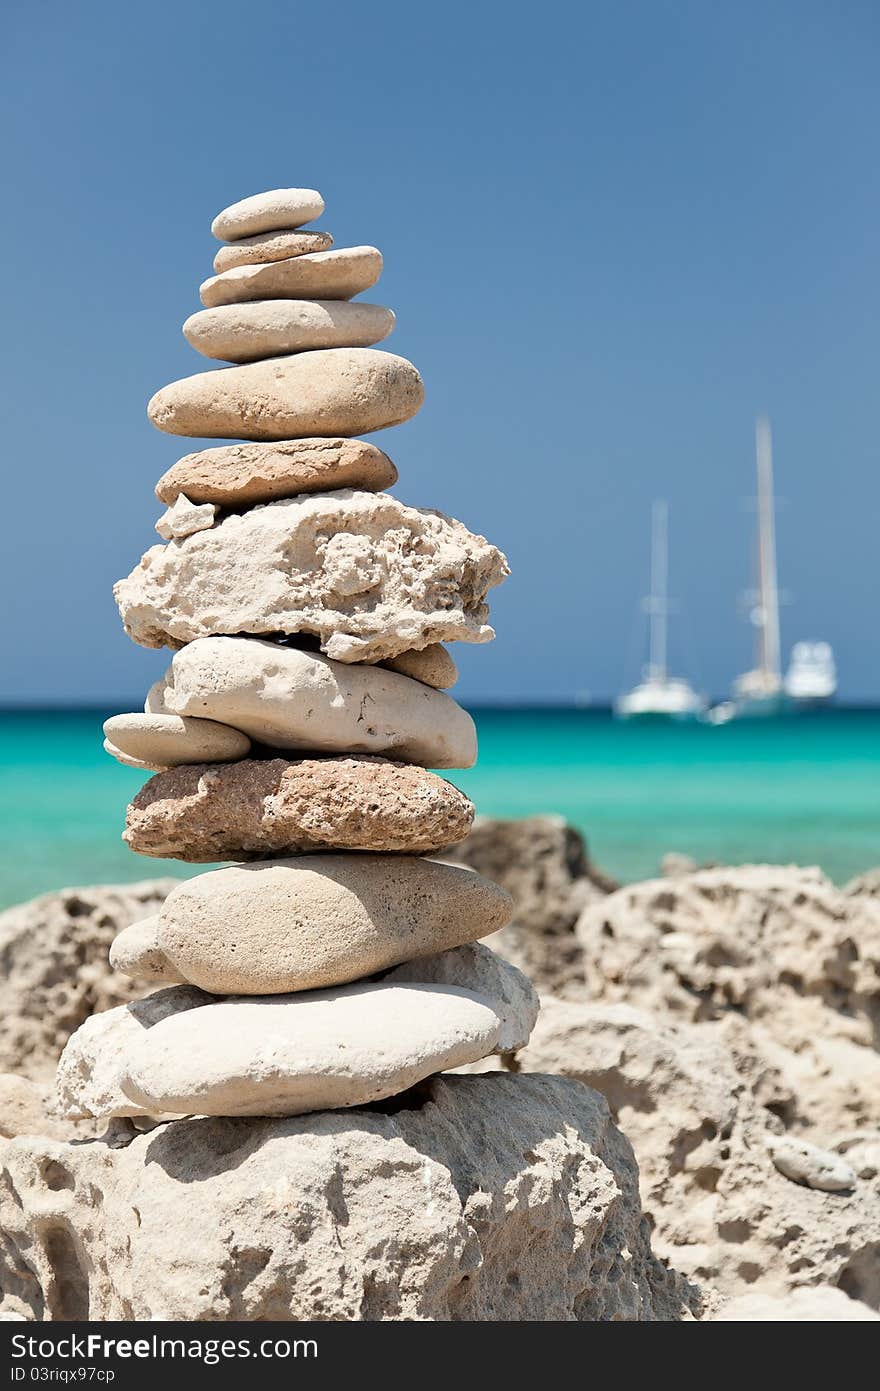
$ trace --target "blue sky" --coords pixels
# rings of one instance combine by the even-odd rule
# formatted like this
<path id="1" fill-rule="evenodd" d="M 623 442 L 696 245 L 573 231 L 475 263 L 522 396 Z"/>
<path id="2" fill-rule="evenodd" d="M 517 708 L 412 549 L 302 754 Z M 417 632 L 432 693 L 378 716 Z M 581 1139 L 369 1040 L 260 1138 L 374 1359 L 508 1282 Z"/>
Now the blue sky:
<path id="1" fill-rule="evenodd" d="M 581 689 L 606 697 L 638 675 L 637 602 L 647 583 L 650 500 L 670 499 L 675 663 L 718 695 L 749 661 L 750 637 L 736 598 L 749 581 L 754 414 L 766 409 L 774 426 L 785 651 L 797 637 L 828 637 L 836 647 L 845 698 L 880 698 L 877 611 L 878 435 L 877 427 L 879 15 L 873 4 L 806 0 L 509 4 L 281 3 L 11 3 L 4 17 L 5 214 L 0 229 L 4 281 L 5 625 L 0 700 L 137 702 L 168 658 L 136 648 L 124 636 L 109 589 L 155 539 L 153 482 L 188 446 L 148 425 L 144 404 L 158 386 L 206 366 L 179 334 L 214 254 L 209 222 L 223 205 L 261 189 L 295 184 L 322 189 L 336 245 L 377 244 L 387 267 L 371 297 L 394 308 L 399 326 L 386 346 L 413 359 L 426 380 L 427 403 L 412 423 L 376 437 L 398 463 L 402 499 L 451 512 L 507 550 L 514 574 L 492 601 L 498 639 L 487 647 L 456 646 L 462 700 L 568 699 Z"/>

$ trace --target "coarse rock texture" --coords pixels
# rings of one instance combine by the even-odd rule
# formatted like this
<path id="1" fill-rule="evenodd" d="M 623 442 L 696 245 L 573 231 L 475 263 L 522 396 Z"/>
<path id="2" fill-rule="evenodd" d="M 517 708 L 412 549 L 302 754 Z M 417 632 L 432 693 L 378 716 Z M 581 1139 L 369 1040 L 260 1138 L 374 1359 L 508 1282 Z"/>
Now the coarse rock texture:
<path id="1" fill-rule="evenodd" d="M 310 436 L 350 436 L 394 426 L 414 416 L 424 402 L 424 384 L 415 366 L 402 357 L 372 348 L 331 348 L 267 359 L 238 366 L 220 368 L 176 381 L 158 391 L 148 403 L 148 417 L 157 428 L 170 434 L 271 441 Z"/>
<path id="2" fill-rule="evenodd" d="M 71 1127 L 53 1114 L 52 1108 L 54 1099 L 52 1089 L 46 1084 L 12 1073 L 1 1073 L 0 1078 L 0 1138 L 8 1139 L 18 1135 L 39 1135 L 62 1139 L 69 1138 Z"/>
<path id="3" fill-rule="evenodd" d="M 604 1100 L 575 1083 L 554 1078 L 493 1076 L 438 1077 L 380 1109 L 322 1113 L 298 1119 L 177 1121 L 133 1138 L 125 1148 L 17 1138 L 4 1146 L 5 1181 L 0 1186 L 2 1312 L 38 1320 L 324 1320 L 649 1321 L 687 1318 L 700 1308 L 698 1291 L 654 1258 L 638 1199 L 636 1166 L 628 1143 L 611 1122 Z"/>
<path id="4" fill-rule="evenodd" d="M 205 307 L 269 299 L 328 299 L 345 300 L 372 287 L 381 275 L 383 259 L 380 251 L 369 245 L 303 255 L 285 260 L 239 267 L 208 279 L 200 287 L 200 300 Z"/>
<path id="5" fill-rule="evenodd" d="M 367 855 L 328 854 L 223 868 L 183 882 L 168 896 L 160 912 L 159 947 L 187 981 L 218 994 L 281 994 L 342 984 L 419 957 L 430 956 L 484 937 L 508 920 L 512 903 L 503 889 L 475 873 L 420 858 Z"/>
<path id="6" fill-rule="evenodd" d="M 650 881 L 625 888 L 586 908 L 576 928 L 584 953 L 586 986 L 593 998 L 630 1003 L 669 1018 L 699 1022 L 731 1018 L 738 1026 L 747 1021 L 741 1046 L 781 1073 L 795 1101 L 786 1116 L 788 1126 L 831 1134 L 865 1122 L 876 1124 L 880 1091 L 880 1055 L 874 1050 L 880 1026 L 880 901 L 844 894 L 816 869 L 757 865 L 705 870 L 676 879 Z"/>
<path id="7" fill-rule="evenodd" d="M 309 254 L 321 253 L 331 249 L 333 242 L 332 235 L 325 231 L 276 231 L 243 238 L 220 248 L 214 256 L 213 265 L 215 272 L 220 274 L 242 266 L 276 262 Z"/>
<path id="8" fill-rule="evenodd" d="M 222 210 L 214 219 L 211 225 L 212 234 L 219 240 L 231 241 L 270 231 L 297 228 L 321 216 L 325 207 L 324 199 L 318 191 L 311 189 L 288 188 L 271 190 L 247 197 Z"/>
<path id="9" fill-rule="evenodd" d="M 183 325 L 183 332 L 191 346 L 209 358 L 242 363 L 299 351 L 340 347 L 367 347 L 386 338 L 394 329 L 395 317 L 392 311 L 382 306 L 363 302 L 304 300 L 269 300 L 222 306 L 203 310 L 190 316 Z"/>
<path id="10" fill-rule="evenodd" d="M 489 1001 L 492 1008 L 502 1021 L 502 1028 L 496 1040 L 494 1052 L 511 1053 L 526 1045 L 538 1015 L 539 1001 L 531 982 L 515 967 L 493 952 L 484 943 L 474 942 L 436 955 L 405 962 L 382 977 L 385 983 L 430 983 L 455 986 L 478 994 Z"/>
<path id="11" fill-rule="evenodd" d="M 155 529 L 164 540 L 181 539 L 198 531 L 207 529 L 214 525 L 219 508 L 211 503 L 196 504 L 181 494 L 155 523 Z"/>
<path id="12" fill-rule="evenodd" d="M 434 1073 L 480 1059 L 495 1049 L 502 1021 L 483 997 L 451 986 L 379 982 L 276 998 L 225 1000 L 202 1010 L 183 1011 L 158 1023 L 125 1050 L 119 1077 L 123 1092 L 148 1113 L 229 1116 L 297 1115 L 312 1111 L 361 1106 L 399 1094 Z"/>
<path id="13" fill-rule="evenodd" d="M 228 724 L 204 718 L 193 718 L 167 713 L 134 713 L 113 716 L 104 723 L 105 749 L 114 756 L 125 755 L 125 761 L 137 761 L 138 766 L 159 770 L 191 763 L 232 761 L 246 757 L 251 747 L 250 738 Z"/>
<path id="14" fill-rule="evenodd" d="M 176 970 L 164 954 L 159 944 L 159 915 L 155 914 L 125 928 L 114 939 L 110 947 L 109 960 L 111 967 L 116 971 L 139 980 L 169 984 L 184 983 L 183 977 Z"/>
<path id="15" fill-rule="evenodd" d="M 818 1190 L 830 1192 L 842 1192 L 852 1190 L 856 1185 L 856 1175 L 848 1163 L 839 1156 L 809 1142 L 787 1135 L 778 1136 L 772 1135 L 767 1138 L 767 1147 L 776 1168 L 787 1178 Z"/>
<path id="16" fill-rule="evenodd" d="M 155 489 L 158 499 L 170 505 L 182 494 L 193 500 L 230 508 L 243 508 L 300 494 L 351 488 L 366 491 L 380 491 L 396 484 L 399 475 L 390 458 L 375 446 L 362 440 L 338 438 L 310 438 L 272 443 L 241 443 L 211 448 L 186 455 L 161 477 Z"/>
<path id="17" fill-rule="evenodd" d="M 56 1078 L 56 1092 L 59 1112 L 69 1119 L 118 1117 L 162 1114 L 161 1108 L 140 1105 L 121 1089 L 120 1082 L 124 1065 L 143 1035 L 162 1021 L 213 1002 L 211 996 L 188 985 L 178 985 L 149 994 L 145 998 L 93 1015 L 78 1028 L 67 1042 L 59 1062 Z"/>
<path id="18" fill-rule="evenodd" d="M 111 942 L 124 927 L 155 912 L 180 880 L 168 878 L 140 883 L 67 889 L 40 897 L 0 913 L 0 1068 L 39 1080 L 50 1078 L 67 1038 L 89 1015 L 140 995 L 143 988 L 109 968 L 107 956 Z"/>
<path id="19" fill-rule="evenodd" d="M 388 669 L 410 677 L 436 689 L 448 689 L 456 683 L 459 673 L 454 660 L 443 646 L 435 643 L 420 650 L 411 649 L 387 660 L 384 664 Z"/>
<path id="20" fill-rule="evenodd" d="M 278 856 L 320 850 L 356 850 L 418 855 L 434 852 L 451 840 L 464 839 L 473 821 L 473 805 L 455 786 L 424 768 L 370 757 L 344 757 L 316 759 L 246 759 L 230 764 L 197 764 L 171 769 L 149 780 L 128 806 L 123 839 L 135 853 L 199 863 Z"/>
<path id="21" fill-rule="evenodd" d="M 476 762 L 477 742 L 473 718 L 451 698 L 408 677 L 377 667 L 336 662 L 322 655 L 254 638 L 213 637 L 196 639 L 176 653 L 168 670 L 147 695 L 146 710 L 202 717 L 234 727 L 268 747 L 329 753 L 382 754 L 434 768 L 468 768 Z"/>
<path id="22" fill-rule="evenodd" d="M 603 1091 L 619 1124 L 633 1144 L 641 1175 L 643 1205 L 653 1225 L 655 1246 L 662 1257 L 703 1285 L 733 1296 L 758 1286 L 773 1295 L 801 1285 L 832 1284 L 875 1308 L 880 1304 L 880 1181 L 876 1173 L 847 1192 L 823 1192 L 786 1178 L 774 1164 L 768 1144 L 779 1138 L 793 1100 L 780 1074 L 750 1051 L 746 1024 L 734 1019 L 696 1023 L 663 1021 L 630 1005 L 563 1001 L 544 995 L 540 1014 L 528 1046 L 516 1055 L 520 1073 L 555 1071 Z M 846 1153 L 845 1163 L 858 1166 Z"/>
<path id="23" fill-rule="evenodd" d="M 584 996 L 582 953 L 573 930 L 584 905 L 601 900 L 616 885 L 590 861 L 584 840 L 576 829 L 559 816 L 538 816 L 513 820 L 478 817 L 467 839 L 443 852 L 443 859 L 471 866 L 507 889 L 514 901 L 513 921 L 490 943 L 493 948 L 515 964 L 534 982 L 542 994 L 545 989 L 558 994 Z"/>
<path id="24" fill-rule="evenodd" d="M 438 512 L 408 507 L 389 495 L 343 490 L 286 499 L 227 518 L 209 531 L 150 549 L 132 573 L 113 587 L 128 636 L 145 647 L 179 647 L 199 637 L 229 634 L 314 634 L 328 657 L 347 662 L 376 663 L 411 648 L 454 639 L 480 643 L 492 639 L 485 594 L 509 574 L 505 556 L 485 539 Z"/>
<path id="25" fill-rule="evenodd" d="M 880 1321 L 880 1315 L 862 1303 L 847 1296 L 843 1291 L 831 1286 L 802 1287 L 782 1296 L 773 1296 L 758 1292 L 742 1295 L 724 1304 L 708 1321 L 758 1321 L 799 1321 L 816 1322 L 839 1321 Z"/>
<path id="26" fill-rule="evenodd" d="M 880 868 L 874 868 L 850 880 L 844 887 L 843 893 L 853 896 L 880 897 Z"/>

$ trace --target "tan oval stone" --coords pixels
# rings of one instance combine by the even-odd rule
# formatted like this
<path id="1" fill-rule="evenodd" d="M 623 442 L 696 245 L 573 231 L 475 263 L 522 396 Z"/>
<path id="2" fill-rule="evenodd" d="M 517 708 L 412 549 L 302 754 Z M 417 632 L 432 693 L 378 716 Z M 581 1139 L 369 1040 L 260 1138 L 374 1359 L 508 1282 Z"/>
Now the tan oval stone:
<path id="1" fill-rule="evenodd" d="M 170 1113 L 231 1116 L 296 1115 L 311 1111 L 359 1106 L 402 1092 L 433 1073 L 483 1058 L 494 1049 L 500 1026 L 499 1018 L 481 996 L 453 987 L 421 984 L 392 986 L 379 983 L 306 994 L 294 999 L 226 1001 L 164 1019 L 142 1035 L 130 1049 L 120 1075 L 121 1088 L 137 1106 Z"/>
<path id="2" fill-rule="evenodd" d="M 411 649 L 387 660 L 383 665 L 393 671 L 407 676 L 436 689 L 446 689 L 454 685 L 458 678 L 458 669 L 452 657 L 441 644 L 430 644 L 421 650 Z"/>
<path id="3" fill-rule="evenodd" d="M 287 759 L 245 760 L 226 765 L 191 764 L 158 774 L 143 786 L 127 809 L 124 840 L 135 853 L 201 863 L 284 855 L 319 850 L 356 850 L 411 854 L 429 853 L 464 839 L 473 821 L 474 806 L 456 787 L 423 768 L 372 758 Z"/>
<path id="4" fill-rule="evenodd" d="M 339 438 L 309 438 L 271 443 L 249 442 L 216 447 L 184 455 L 161 477 L 154 490 L 158 499 L 171 506 L 182 493 L 197 503 L 210 503 L 229 508 L 242 508 L 302 494 L 349 488 L 377 492 L 395 485 L 399 473 L 390 458 L 376 446 L 363 440 Z"/>
<path id="5" fill-rule="evenodd" d="M 155 394 L 147 407 L 152 423 L 163 432 L 201 437 L 228 437 L 268 441 L 310 436 L 350 436 L 386 428 L 411 418 L 423 404 L 424 387 L 418 371 L 406 358 L 370 348 L 338 348 L 314 351 L 201 373 L 172 383 Z"/>
<path id="6" fill-rule="evenodd" d="M 183 324 L 183 332 L 191 346 L 209 358 L 242 363 L 299 351 L 338 347 L 367 347 L 386 338 L 394 328 L 395 317 L 392 311 L 379 305 L 360 302 L 307 300 L 271 300 L 215 307 L 195 313 Z"/>
<path id="7" fill-rule="evenodd" d="M 128 926 L 114 938 L 109 951 L 109 962 L 112 968 L 132 978 L 167 984 L 181 983 L 184 979 L 163 954 L 158 942 L 159 916 L 155 915 Z"/>
<path id="8" fill-rule="evenodd" d="M 327 854 L 225 867 L 185 881 L 170 893 L 160 912 L 159 945 L 172 964 L 192 983 L 218 994 L 279 994 L 333 986 L 479 939 L 504 926 L 512 916 L 512 901 L 506 891 L 473 871 L 425 859 L 374 854 Z"/>
<path id="9" fill-rule="evenodd" d="M 294 229 L 322 215 L 325 207 L 324 199 L 317 190 L 290 188 L 272 190 L 247 197 L 222 210 L 214 219 L 211 225 L 212 234 L 219 240 L 233 241 L 245 237 L 279 229 Z"/>
<path id="10" fill-rule="evenodd" d="M 245 265 L 270 263 L 297 257 L 302 255 L 319 253 L 330 249 L 333 242 L 331 234 L 325 231 L 284 231 L 265 233 L 241 239 L 222 247 L 216 252 L 213 262 L 214 270 L 219 274 Z"/>
<path id="11" fill-rule="evenodd" d="M 268 747 L 323 753 L 378 754 L 434 768 L 465 768 L 474 765 L 478 749 L 473 718 L 450 697 L 402 675 L 377 666 L 334 662 L 326 656 L 254 638 L 217 636 L 194 640 L 176 653 L 170 667 L 150 691 L 146 704 L 147 711 L 199 717 L 231 726 Z"/>
<path id="12" fill-rule="evenodd" d="M 286 260 L 239 267 L 208 279 L 200 286 L 200 298 L 205 307 L 255 300 L 280 299 L 348 299 L 370 288 L 378 281 L 383 265 L 382 253 L 375 247 L 360 246 L 304 255 Z"/>
<path id="13" fill-rule="evenodd" d="M 122 753 L 127 761 L 144 768 L 164 769 L 184 764 L 222 762 L 243 759 L 251 748 L 250 737 L 225 723 L 203 718 L 182 717 L 178 714 L 149 712 L 118 715 L 107 720 L 103 727 L 109 753 Z"/>

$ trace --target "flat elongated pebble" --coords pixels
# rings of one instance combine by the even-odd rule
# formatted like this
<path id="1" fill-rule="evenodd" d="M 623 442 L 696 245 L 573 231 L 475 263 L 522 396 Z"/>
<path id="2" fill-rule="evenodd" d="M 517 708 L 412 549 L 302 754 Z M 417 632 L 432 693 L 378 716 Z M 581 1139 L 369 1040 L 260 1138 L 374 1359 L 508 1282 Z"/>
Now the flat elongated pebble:
<path id="1" fill-rule="evenodd" d="M 71 1036 L 60 1057 L 56 1077 L 56 1090 L 60 1113 L 71 1119 L 94 1117 L 103 1118 L 160 1114 L 150 1105 L 143 1107 L 120 1089 L 120 1073 L 133 1047 L 144 1033 L 168 1017 L 202 1006 L 213 1005 L 212 997 L 186 984 L 155 992 L 141 1000 L 100 1012 L 89 1017 Z"/>
<path id="2" fill-rule="evenodd" d="M 157 428 L 170 434 L 262 440 L 280 440 L 309 436 L 349 436 L 383 429 L 413 417 L 423 403 L 424 387 L 417 369 L 403 357 L 370 348 L 336 348 L 301 353 L 202 373 L 174 382 L 157 392 L 148 404 L 148 417 Z"/>
<path id="3" fill-rule="evenodd" d="M 159 500 L 172 505 L 182 492 L 195 502 L 216 504 L 221 507 L 242 508 L 301 494 L 351 488 L 375 492 L 391 487 L 398 479 L 397 469 L 385 453 L 363 440 L 339 438 L 309 438 L 271 443 L 251 442 L 220 446 L 188 454 L 176 462 L 158 481 L 155 491 Z"/>
<path id="4" fill-rule="evenodd" d="M 496 1052 L 514 1052 L 526 1046 L 538 1016 L 540 1003 L 531 981 L 517 968 L 499 956 L 483 943 L 474 942 L 436 955 L 406 962 L 392 970 L 382 978 L 384 984 L 426 983 L 458 987 L 478 994 L 488 1001 L 503 1023 L 496 1043 Z"/>
<path id="5" fill-rule="evenodd" d="M 473 821 L 474 806 L 456 787 L 423 768 L 378 759 L 349 757 L 322 759 L 247 759 L 229 764 L 189 764 L 158 774 L 143 786 L 127 809 L 124 840 L 135 853 L 199 863 L 260 858 L 321 850 L 377 851 L 418 855 L 432 852 L 464 839 Z"/>
<path id="6" fill-rule="evenodd" d="M 840 1192 L 852 1189 L 856 1183 L 856 1174 L 840 1155 L 823 1149 L 811 1143 L 788 1135 L 776 1136 L 767 1136 L 766 1144 L 775 1167 L 787 1178 L 818 1190 L 830 1192 Z"/>
<path id="7" fill-rule="evenodd" d="M 385 339 L 393 330 L 395 317 L 392 311 L 382 306 L 362 302 L 305 300 L 269 300 L 205 309 L 191 316 L 183 325 L 183 332 L 190 345 L 209 358 L 242 363 L 299 351 L 338 347 L 366 347 Z"/>
<path id="8" fill-rule="evenodd" d="M 182 983 L 184 979 L 168 960 L 160 948 L 158 940 L 159 916 L 155 915 L 130 925 L 124 929 L 114 938 L 109 951 L 109 961 L 112 968 L 132 978 L 167 984 Z"/>
<path id="9" fill-rule="evenodd" d="M 214 524 L 219 508 L 211 503 L 196 504 L 181 493 L 156 523 L 154 528 L 164 540 L 181 539 L 198 531 L 210 528 Z"/>
<path id="10" fill-rule="evenodd" d="M 119 714 L 107 720 L 103 727 L 110 751 L 122 753 L 127 761 L 136 760 L 136 767 L 164 769 L 183 764 L 225 762 L 245 758 L 250 749 L 250 740 L 247 735 L 223 723 L 201 718 L 182 717 L 173 713 L 149 713 Z"/>
<path id="11" fill-rule="evenodd" d="M 408 676 L 435 689 L 446 689 L 454 685 L 458 678 L 458 669 L 453 659 L 443 645 L 434 643 L 420 650 L 411 649 L 387 660 L 383 665 L 392 671 Z"/>
<path id="12" fill-rule="evenodd" d="M 200 286 L 200 299 L 206 307 L 253 300 L 290 299 L 346 300 L 374 285 L 381 274 L 383 263 L 382 253 L 376 247 L 360 246 L 304 255 L 279 261 L 239 267 L 208 279 Z"/>
<path id="13" fill-rule="evenodd" d="M 311 189 L 286 188 L 272 190 L 252 195 L 233 204 L 219 212 L 211 224 L 211 232 L 217 239 L 230 241 L 277 229 L 294 229 L 321 216 L 325 207 L 324 199 L 318 191 Z"/>
<path id="14" fill-rule="evenodd" d="M 512 915 L 512 900 L 504 889 L 470 870 L 421 858 L 369 854 L 326 854 L 223 868 L 188 879 L 173 890 L 160 910 L 159 946 L 177 970 L 192 983 L 219 994 L 281 994 L 336 985 L 477 940 L 505 925 Z"/>
<path id="15" fill-rule="evenodd" d="M 334 662 L 325 656 L 255 638 L 218 636 L 193 640 L 176 653 L 168 670 L 150 691 L 145 705 L 149 712 L 201 717 L 233 726 L 257 742 L 275 748 L 326 753 L 380 754 L 435 768 L 465 768 L 474 765 L 477 752 L 476 730 L 471 716 L 450 697 L 401 674 L 375 666 Z"/>
<path id="16" fill-rule="evenodd" d="M 496 1044 L 501 1022 L 488 1003 L 478 995 L 449 986 L 417 985 L 395 986 L 379 984 L 353 986 L 280 1000 L 233 1000 L 165 1019 L 127 1049 L 121 1077 L 122 1090 L 141 1108 L 171 1113 L 227 1116 L 296 1115 L 311 1111 L 363 1105 L 403 1091 L 435 1072 L 487 1056 Z"/>
<path id="17" fill-rule="evenodd" d="M 269 263 L 284 260 L 306 254 L 319 253 L 330 249 L 334 240 L 330 233 L 323 231 L 284 231 L 265 233 L 241 239 L 220 248 L 215 254 L 213 263 L 215 272 L 219 274 L 244 265 Z"/>
<path id="18" fill-rule="evenodd" d="M 199 637 L 227 634 L 314 634 L 328 657 L 345 662 L 380 662 L 415 647 L 452 640 L 484 642 L 495 636 L 488 624 L 487 591 L 508 575 L 506 558 L 483 538 L 438 512 L 408 507 L 386 493 L 339 491 L 293 497 L 228 516 L 211 529 L 148 551 L 129 576 L 115 584 L 114 593 L 127 633 L 142 646 L 176 648 Z"/>

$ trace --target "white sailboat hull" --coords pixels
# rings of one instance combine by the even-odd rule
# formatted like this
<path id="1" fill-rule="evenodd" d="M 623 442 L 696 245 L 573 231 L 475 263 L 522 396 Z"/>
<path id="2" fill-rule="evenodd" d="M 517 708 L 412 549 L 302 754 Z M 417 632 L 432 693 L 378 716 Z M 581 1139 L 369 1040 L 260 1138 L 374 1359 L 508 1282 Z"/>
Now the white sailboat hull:
<path id="1" fill-rule="evenodd" d="M 706 699 L 694 691 L 686 681 L 672 678 L 665 680 L 647 680 L 619 697 L 614 706 L 614 714 L 620 719 L 654 719 L 687 720 L 698 719 L 706 707 Z"/>

